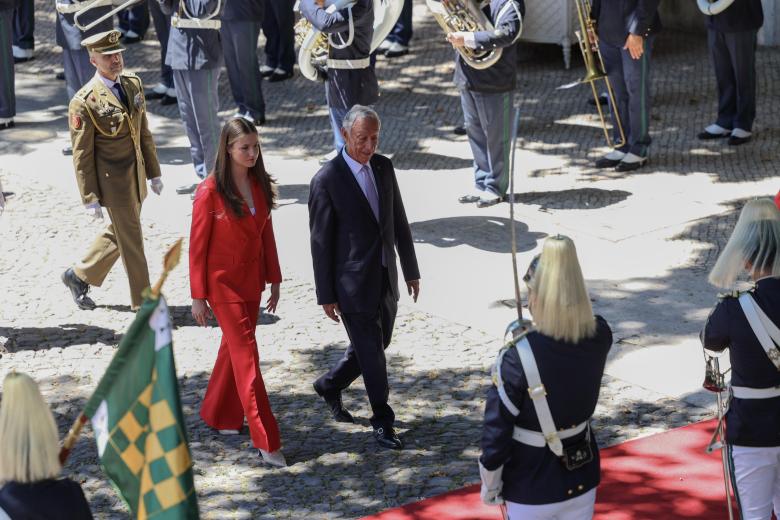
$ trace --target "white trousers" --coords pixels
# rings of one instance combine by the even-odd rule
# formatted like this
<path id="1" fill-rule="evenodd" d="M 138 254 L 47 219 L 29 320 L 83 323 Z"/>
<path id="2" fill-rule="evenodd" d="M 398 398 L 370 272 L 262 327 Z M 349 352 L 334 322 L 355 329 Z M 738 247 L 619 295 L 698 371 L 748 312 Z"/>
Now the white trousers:
<path id="1" fill-rule="evenodd" d="M 734 469 L 734 475 L 740 503 L 742 520 L 770 520 L 773 507 L 776 514 L 780 518 L 780 447 L 753 447 L 731 446 L 730 450 Z"/>
<path id="2" fill-rule="evenodd" d="M 593 489 L 577 497 L 557 503 L 538 505 L 532 505 L 522 504 L 506 501 L 508 516 L 509 520 L 590 520 L 593 518 L 596 495 L 596 488 Z"/>

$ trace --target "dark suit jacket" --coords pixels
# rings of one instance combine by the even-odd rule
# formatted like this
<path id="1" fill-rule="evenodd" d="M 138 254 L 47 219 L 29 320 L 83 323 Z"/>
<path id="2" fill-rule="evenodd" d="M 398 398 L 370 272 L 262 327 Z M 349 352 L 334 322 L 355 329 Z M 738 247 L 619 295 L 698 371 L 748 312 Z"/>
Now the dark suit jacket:
<path id="1" fill-rule="evenodd" d="M 662 29 L 658 9 L 661 0 L 593 0 L 591 14 L 591 18 L 597 22 L 597 33 L 599 38 L 614 46 L 623 47 L 629 34 L 633 34 L 645 37 L 657 34 Z"/>
<path id="2" fill-rule="evenodd" d="M 14 520 L 92 520 L 91 511 L 79 484 L 67 478 L 42 480 L 32 483 L 7 482 L 0 489 L 0 507 Z"/>
<path id="3" fill-rule="evenodd" d="M 746 31 L 751 30 L 757 30 L 763 25 L 764 17 L 761 0 L 736 0 L 734 3 L 718 15 L 710 16 L 706 16 L 708 27 L 714 30 L 725 33 Z"/>
<path id="4" fill-rule="evenodd" d="M 312 255 L 318 304 L 338 303 L 341 311 L 346 313 L 363 312 L 377 312 L 382 292 L 382 252 L 386 260 L 390 286 L 397 301 L 399 296 L 396 260 L 396 246 L 405 280 L 409 281 L 420 278 L 412 237 L 392 163 L 388 158 L 375 154 L 370 161 L 379 197 L 380 218 L 378 223 L 366 198 L 343 157 L 340 153 L 314 176 L 310 184 L 309 208 Z"/>

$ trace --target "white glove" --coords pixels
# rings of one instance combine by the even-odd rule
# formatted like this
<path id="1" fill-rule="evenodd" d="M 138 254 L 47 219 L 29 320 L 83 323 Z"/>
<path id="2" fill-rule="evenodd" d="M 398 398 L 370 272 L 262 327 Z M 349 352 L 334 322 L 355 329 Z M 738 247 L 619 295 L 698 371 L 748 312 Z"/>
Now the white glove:
<path id="1" fill-rule="evenodd" d="M 87 214 L 91 217 L 96 220 L 103 220 L 103 213 L 101 207 L 99 203 L 93 203 L 85 205 L 85 210 Z"/>
<path id="2" fill-rule="evenodd" d="M 483 502 L 488 505 L 500 505 L 504 503 L 504 499 L 501 495 L 503 484 L 502 477 L 503 465 L 496 470 L 491 471 L 486 469 L 479 461 L 479 468 L 481 483 L 480 495 Z"/>
<path id="3" fill-rule="evenodd" d="M 156 178 L 151 179 L 151 188 L 154 193 L 159 196 L 160 195 L 162 191 L 164 186 L 162 181 L 160 177 L 156 177 Z"/>

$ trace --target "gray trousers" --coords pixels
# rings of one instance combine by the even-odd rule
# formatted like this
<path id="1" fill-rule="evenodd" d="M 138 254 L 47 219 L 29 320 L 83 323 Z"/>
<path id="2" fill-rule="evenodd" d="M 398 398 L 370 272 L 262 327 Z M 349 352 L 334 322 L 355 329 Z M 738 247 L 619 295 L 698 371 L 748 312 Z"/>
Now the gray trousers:
<path id="1" fill-rule="evenodd" d="M 197 176 L 203 179 L 214 169 L 218 146 L 220 127 L 217 114 L 219 107 L 218 84 L 220 68 L 195 70 L 173 70 L 174 83 L 177 96 L 180 115 L 190 142 L 191 156 Z"/>
<path id="2" fill-rule="evenodd" d="M 157 37 L 160 43 L 161 80 L 160 82 L 168 88 L 173 88 L 173 75 L 171 67 L 165 64 L 166 58 L 169 35 L 171 27 L 171 17 L 163 13 L 157 0 L 150 0 L 148 3 L 149 9 Z"/>
<path id="3" fill-rule="evenodd" d="M 751 132 L 756 113 L 756 83 L 755 56 L 757 37 L 757 30 L 726 33 L 708 29 L 708 44 L 712 58 L 716 77 L 718 93 L 718 115 L 716 123 L 723 128 L 728 129 L 738 128 Z"/>
<path id="4" fill-rule="evenodd" d="M 248 112 L 254 119 L 259 119 L 265 116 L 265 103 L 262 91 L 262 77 L 260 73 L 257 52 L 257 45 L 262 23 L 253 21 L 223 21 L 220 31 L 227 72 L 232 94 L 238 109 L 242 114 Z"/>
<path id="5" fill-rule="evenodd" d="M 502 196 L 506 195 L 509 184 L 509 156 L 512 146 L 513 98 L 514 92 L 492 93 L 476 92 L 464 89 L 460 93 L 466 131 L 474 159 L 475 185 L 478 189 Z"/>
<path id="6" fill-rule="evenodd" d="M 21 49 L 31 50 L 34 49 L 34 28 L 35 24 L 34 13 L 35 8 L 34 4 L 34 0 L 21 0 L 14 12 L 13 35 L 13 45 Z"/>
<path id="7" fill-rule="evenodd" d="M 73 50 L 67 48 L 63 48 L 62 58 L 63 60 L 64 72 L 68 96 L 69 100 L 73 98 L 78 90 L 88 82 L 94 76 L 96 69 L 90 62 L 89 54 L 86 49 Z"/>
<path id="8" fill-rule="evenodd" d="M 13 118 L 16 114 L 15 87 L 15 75 L 12 48 L 12 43 L 13 9 L 0 10 L 0 118 Z"/>
<path id="9" fill-rule="evenodd" d="M 617 108 L 627 143 L 617 149 L 626 153 L 632 153 L 640 157 L 647 157 L 651 138 L 649 134 L 649 128 L 651 100 L 650 91 L 651 82 L 650 66 L 654 35 L 645 39 L 644 53 L 639 60 L 635 60 L 630 56 L 629 51 L 600 40 L 599 44 L 608 76 L 614 91 Z M 610 106 L 613 120 L 613 137 L 617 142 L 620 136 L 614 108 Z"/>

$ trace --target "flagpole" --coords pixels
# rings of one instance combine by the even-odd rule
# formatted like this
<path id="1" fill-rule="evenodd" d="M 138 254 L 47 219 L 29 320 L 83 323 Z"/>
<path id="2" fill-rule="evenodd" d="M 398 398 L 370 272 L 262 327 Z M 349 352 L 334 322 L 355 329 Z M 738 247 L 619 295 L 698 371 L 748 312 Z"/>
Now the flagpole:
<path id="1" fill-rule="evenodd" d="M 163 265 L 163 271 L 155 284 L 150 290 L 148 294 L 152 299 L 159 299 L 161 289 L 169 274 L 178 264 L 180 260 L 183 239 L 179 238 L 165 255 Z M 59 455 L 60 462 L 63 466 L 76 442 L 87 419 L 83 411 L 74 422 L 64 440 Z"/>
<path id="2" fill-rule="evenodd" d="M 82 412 L 74 422 L 64 440 L 59 455 L 60 464 L 63 465 L 68 457 L 81 431 L 83 426 L 87 420 L 87 416 Z"/>

